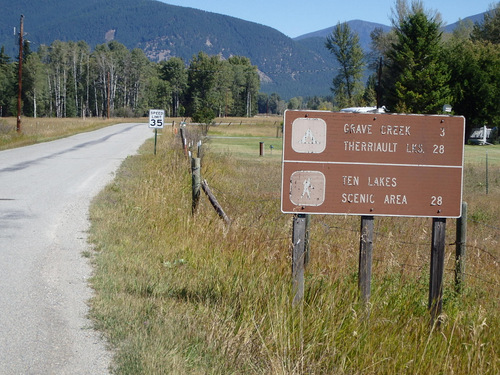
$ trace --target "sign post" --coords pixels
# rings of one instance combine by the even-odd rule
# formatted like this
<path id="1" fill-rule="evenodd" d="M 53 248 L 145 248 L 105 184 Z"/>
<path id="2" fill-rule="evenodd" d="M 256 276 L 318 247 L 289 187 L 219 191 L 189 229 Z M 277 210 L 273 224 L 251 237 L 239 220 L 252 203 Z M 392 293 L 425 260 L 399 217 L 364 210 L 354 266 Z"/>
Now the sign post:
<path id="1" fill-rule="evenodd" d="M 461 216 L 465 120 L 463 116 L 382 114 L 314 111 L 286 111 L 284 116 L 281 209 L 283 213 L 300 214 L 325 214 L 358 215 L 364 217 L 360 249 L 360 289 L 365 300 L 370 297 L 371 247 L 370 229 L 373 225 L 373 216 L 433 217 L 437 226 L 436 237 L 443 235 L 445 218 L 457 218 Z M 442 277 L 441 266 L 433 261 L 429 301 L 429 307 L 434 318 L 440 311 L 440 294 Z M 433 239 L 432 252 L 437 254 L 435 262 L 441 263 L 444 248 Z"/>
<path id="2" fill-rule="evenodd" d="M 433 323 L 439 316 L 442 310 L 442 285 L 444 269 L 445 247 L 445 238 L 446 218 L 433 218 L 432 227 L 432 243 L 431 250 L 430 273 L 429 295 L 428 308 L 431 314 L 431 319 Z"/>
<path id="3" fill-rule="evenodd" d="M 163 129 L 164 125 L 164 110 L 154 109 L 150 109 L 149 112 L 149 127 L 155 129 L 154 155 L 155 154 L 156 156 L 157 135 L 157 130 L 159 129 Z"/>
<path id="4" fill-rule="evenodd" d="M 307 218 L 305 214 L 298 214 L 293 216 L 293 235 L 292 266 L 293 300 L 292 304 L 295 306 L 303 299 L 304 293 L 304 276 L 306 253 L 306 236 Z"/>
<path id="5" fill-rule="evenodd" d="M 358 286 L 361 296 L 361 301 L 366 305 L 370 298 L 371 292 L 371 284 L 372 262 L 373 241 L 374 221 L 374 216 L 361 216 L 360 242 L 359 259 L 358 282 Z"/>

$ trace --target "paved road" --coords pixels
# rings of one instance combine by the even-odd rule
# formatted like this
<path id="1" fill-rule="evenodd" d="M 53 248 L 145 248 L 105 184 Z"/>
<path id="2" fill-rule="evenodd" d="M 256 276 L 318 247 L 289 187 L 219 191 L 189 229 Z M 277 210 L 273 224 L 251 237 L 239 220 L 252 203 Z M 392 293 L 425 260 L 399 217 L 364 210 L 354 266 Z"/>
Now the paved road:
<path id="1" fill-rule="evenodd" d="M 112 178 L 113 174 L 124 158 L 136 152 L 138 148 L 152 133 L 146 124 L 121 124 L 92 132 L 81 134 L 57 141 L 0 152 L 0 374 L 81 374 L 90 375 L 107 374 L 111 356 L 97 333 L 91 329 L 91 322 L 85 318 L 88 311 L 86 302 L 91 296 L 91 291 L 87 284 L 91 269 L 86 258 L 82 257 L 82 251 L 89 248 L 85 238 L 88 227 L 88 209 L 90 201 Z"/>

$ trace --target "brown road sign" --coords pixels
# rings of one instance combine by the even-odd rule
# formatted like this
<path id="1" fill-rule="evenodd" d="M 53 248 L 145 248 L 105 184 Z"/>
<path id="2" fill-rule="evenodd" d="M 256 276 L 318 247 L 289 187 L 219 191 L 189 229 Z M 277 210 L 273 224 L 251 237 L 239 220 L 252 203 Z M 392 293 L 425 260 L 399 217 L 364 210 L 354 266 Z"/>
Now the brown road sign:
<path id="1" fill-rule="evenodd" d="M 315 111 L 286 111 L 284 125 L 282 193 L 282 212 L 287 213 L 349 214 L 362 215 L 446 217 L 459 217 L 461 213 L 463 166 L 463 149 L 465 121 L 461 116 L 436 116 L 346 113 Z"/>

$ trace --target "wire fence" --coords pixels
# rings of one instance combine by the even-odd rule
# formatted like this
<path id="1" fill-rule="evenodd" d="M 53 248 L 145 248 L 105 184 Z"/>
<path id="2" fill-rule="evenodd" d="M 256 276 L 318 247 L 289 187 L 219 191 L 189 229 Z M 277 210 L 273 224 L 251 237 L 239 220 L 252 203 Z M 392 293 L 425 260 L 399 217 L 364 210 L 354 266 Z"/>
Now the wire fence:
<path id="1" fill-rule="evenodd" d="M 221 197 L 220 201 L 227 205 L 228 209 L 233 215 L 239 211 L 236 207 L 239 203 L 248 205 L 249 203 L 258 204 L 272 200 L 279 202 L 281 198 L 263 199 L 256 199 L 250 200 L 212 186 L 213 190 Z M 430 248 L 430 241 L 415 241 L 399 239 L 398 235 L 385 233 L 374 229 L 374 242 L 375 244 L 383 240 L 390 241 L 391 244 L 402 245 L 417 248 Z M 313 222 L 328 232 L 349 232 L 355 237 L 359 237 L 360 233 L 360 229 L 346 226 L 339 226 L 328 223 L 320 219 Z M 484 246 L 468 241 L 465 245 L 468 250 L 474 250 L 486 255 L 497 268 L 500 264 L 500 257 L 491 250 Z M 495 226 L 475 219 L 468 219 L 467 222 L 487 229 L 494 238 L 500 238 L 500 227 Z M 469 277 L 486 284 L 500 288 L 500 282 L 489 280 L 475 273 L 465 272 L 464 276 Z M 250 224 L 249 227 L 258 228 L 265 227 L 276 222 L 278 215 L 268 215 L 271 216 L 256 224 Z M 422 269 L 426 264 L 412 264 L 399 262 L 400 268 L 408 268 Z M 280 242 L 290 240 L 290 238 L 283 237 L 264 240 L 267 242 Z M 453 268 L 445 268 L 445 272 L 452 274 L 456 270 Z M 375 257 L 373 260 L 380 263 L 387 260 Z M 448 247 L 455 246 L 456 241 L 446 243 Z"/>
<path id="2" fill-rule="evenodd" d="M 374 231 L 374 242 L 377 242 L 377 237 L 389 239 L 394 243 L 404 245 L 419 247 L 430 247 L 430 242 L 415 242 L 399 240 L 394 236 L 391 236 L 380 232 Z M 476 250 L 488 256 L 496 266 L 499 266 L 500 258 L 485 247 L 474 244 L 468 241 L 465 245 L 469 250 Z M 464 273 L 464 275 L 469 276 L 489 284 L 500 287 L 500 283 L 485 279 L 476 274 Z M 330 226 L 324 223 L 320 224 L 330 229 L 351 232 L 359 236 L 359 230 L 354 230 L 349 228 Z M 495 227 L 485 223 L 474 221 L 475 223 L 488 228 L 494 228 L 500 235 L 500 228 Z M 411 264 L 405 263 L 401 263 L 400 266 L 405 267 L 421 268 L 422 265 Z M 451 273 L 455 272 L 454 268 L 448 268 L 444 270 Z M 373 258 L 377 261 L 383 262 L 384 260 L 380 258 Z M 455 246 L 456 242 L 446 244 L 449 246 Z"/>
<path id="3" fill-rule="evenodd" d="M 389 234 L 375 230 L 373 239 L 375 246 L 382 241 L 385 241 L 384 244 L 398 245 L 423 249 L 430 249 L 431 245 L 430 240 L 426 241 L 415 241 L 399 239 L 397 235 Z M 498 253 L 494 253 L 494 250 L 487 248 L 469 240 L 465 245 L 468 252 L 476 251 L 487 257 L 489 261 L 497 271 L 496 279 L 500 281 L 500 258 Z M 343 226 L 338 226 L 330 224 L 322 220 L 317 220 L 314 225 L 322 226 L 323 230 L 334 232 L 351 233 L 354 238 L 359 238 L 360 234 L 360 229 Z M 486 284 L 500 288 L 500 282 L 486 278 L 477 273 L 465 272 L 462 275 L 469 277 Z M 468 222 L 472 222 L 489 230 L 494 230 L 496 239 L 500 237 L 500 228 L 480 221 L 468 219 Z M 408 267 L 421 270 L 427 266 L 427 263 L 413 264 L 405 262 L 399 261 L 398 266 L 403 269 Z M 455 274 L 456 269 L 447 267 L 444 271 L 450 274 Z M 373 260 L 380 263 L 388 262 L 386 259 L 374 257 Z M 456 241 L 446 243 L 448 247 L 456 246 Z M 478 257 L 469 256 L 470 260 L 469 262 L 474 260 Z M 276 241 L 281 241 L 285 238 L 280 238 Z M 271 219 L 269 223 L 274 222 Z"/>
<path id="4" fill-rule="evenodd" d="M 239 195 L 218 186 L 216 175 L 206 177 L 211 181 L 210 187 L 229 216 L 234 220 L 242 219 L 248 228 L 259 229 L 273 226 L 277 222 L 284 220 L 279 208 L 280 197 L 278 195 L 260 198 Z M 500 275 L 498 275 L 500 259 L 497 248 L 479 244 L 476 239 L 465 244 L 467 250 L 473 250 L 486 256 L 495 268 L 494 280 L 490 280 L 476 273 L 467 272 L 463 275 L 489 285 L 500 287 Z M 376 229 L 373 234 L 375 244 L 382 241 L 387 246 L 404 246 L 416 248 L 430 248 L 430 241 L 423 241 L 400 238 L 399 234 L 387 233 Z M 325 219 L 325 215 L 313 215 L 319 216 L 319 220 L 314 219 L 314 224 L 327 232 L 334 232 L 351 233 L 354 238 L 359 238 L 360 228 L 354 226 L 353 221 L 347 226 L 341 226 L 329 223 Z M 472 218 L 468 218 L 467 222 L 484 229 L 496 240 L 491 243 L 497 243 L 500 236 L 500 227 Z M 252 216 L 254 220 L 248 221 L 234 216 L 246 211 L 240 208 L 245 207 L 256 207 L 268 204 L 273 208 L 264 214 L 253 215 L 247 213 L 247 216 Z M 291 240 L 290 237 L 278 236 L 279 237 L 268 238 L 262 241 L 268 243 L 279 243 L 284 242 L 288 244 Z M 414 264 L 398 261 L 400 269 L 409 268 L 421 269 L 426 266 L 424 263 Z M 379 263 L 387 262 L 385 258 L 376 258 L 372 259 Z M 456 241 L 447 241 L 447 247 L 456 246 Z M 456 268 L 445 268 L 445 272 L 454 273 Z M 312 238 L 311 242 L 316 241 Z"/>

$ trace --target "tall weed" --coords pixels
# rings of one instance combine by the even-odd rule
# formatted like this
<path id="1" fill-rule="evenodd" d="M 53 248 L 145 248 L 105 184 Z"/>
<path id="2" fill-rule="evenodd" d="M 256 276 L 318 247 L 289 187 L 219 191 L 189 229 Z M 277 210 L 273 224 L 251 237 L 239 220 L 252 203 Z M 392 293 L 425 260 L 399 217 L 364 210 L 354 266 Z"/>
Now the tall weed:
<path id="1" fill-rule="evenodd" d="M 221 221 L 206 199 L 202 199 L 196 215 L 191 215 L 191 179 L 188 161 L 180 147 L 180 140 L 166 131 L 159 139 L 157 156 L 152 153 L 152 143 L 145 144 L 140 154 L 126 160 L 116 178 L 95 200 L 91 209 L 91 240 L 96 251 L 93 258 L 96 268 L 92 283 L 96 291 L 91 312 L 97 328 L 103 330 L 116 351 L 114 373 L 127 374 L 407 374 L 442 373 L 499 374 L 500 329 L 499 304 L 500 296 L 498 232 L 485 242 L 482 224 L 471 225 L 469 241 L 485 251 L 469 249 L 467 285 L 462 295 L 453 293 L 454 243 L 452 219 L 448 222 L 444 309 L 438 325 L 431 325 L 427 307 L 430 248 L 430 218 L 376 218 L 372 294 L 368 310 L 358 301 L 357 278 L 359 235 L 359 217 L 314 216 L 311 222 L 311 254 L 306 276 L 304 303 L 296 307 L 291 306 L 291 217 L 280 213 L 281 165 L 275 158 L 220 152 L 213 142 L 202 159 L 202 173 L 232 221 L 229 228 Z M 490 199 L 474 195 L 474 205 Z M 474 193 L 466 190 L 466 201 Z"/>

